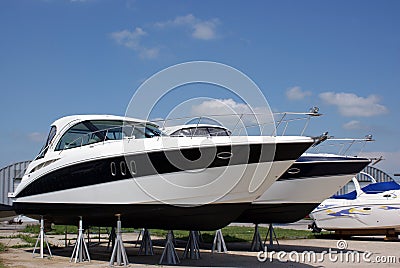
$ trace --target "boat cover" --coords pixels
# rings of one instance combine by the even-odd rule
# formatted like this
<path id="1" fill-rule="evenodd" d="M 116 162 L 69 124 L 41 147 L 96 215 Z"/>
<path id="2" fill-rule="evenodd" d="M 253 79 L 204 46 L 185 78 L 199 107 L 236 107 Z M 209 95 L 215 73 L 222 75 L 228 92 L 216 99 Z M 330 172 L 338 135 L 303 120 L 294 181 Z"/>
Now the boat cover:
<path id="1" fill-rule="evenodd" d="M 395 190 L 400 190 L 400 185 L 397 183 L 393 181 L 388 181 L 390 182 L 386 182 L 372 183 L 360 189 L 365 193 L 370 194 L 374 194 L 381 193 L 386 191 Z M 341 195 L 335 195 L 330 198 L 337 199 L 345 199 L 352 200 L 356 199 L 357 195 L 356 191 L 354 189 L 354 191 Z"/>

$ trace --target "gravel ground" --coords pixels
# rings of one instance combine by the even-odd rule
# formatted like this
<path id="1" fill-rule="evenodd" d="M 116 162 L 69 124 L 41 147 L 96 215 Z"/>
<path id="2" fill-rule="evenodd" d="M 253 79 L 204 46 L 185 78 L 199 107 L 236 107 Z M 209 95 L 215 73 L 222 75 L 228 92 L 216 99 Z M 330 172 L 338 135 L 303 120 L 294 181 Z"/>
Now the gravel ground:
<path id="1" fill-rule="evenodd" d="M 257 259 L 266 255 L 247 251 L 250 247 L 250 243 L 227 243 L 229 253 L 210 253 L 210 244 L 201 244 L 201 260 L 182 259 L 185 243 L 184 241 L 177 241 L 177 252 L 181 260 L 179 266 L 184 267 L 300 267 L 341 267 L 345 266 L 350 267 L 400 267 L 400 242 L 384 241 L 382 237 L 361 238 L 344 241 L 332 239 L 314 239 L 282 240 L 268 251 L 267 258 L 263 263 Z M 53 257 L 39 258 L 37 253 L 34 258 L 32 254 L 33 248 L 10 248 L 12 245 L 27 244 L 19 238 L 12 238 L 18 233 L 15 226 L 0 229 L 0 240 L 3 244 L 8 245 L 8 249 L 0 255 L 2 262 L 8 267 L 40 267 L 44 266 L 55 267 L 108 267 L 112 249 L 107 249 L 107 241 L 104 236 L 101 244 L 90 247 L 91 262 L 75 263 L 69 261 L 73 250 L 72 246 L 64 247 L 64 236 L 48 236 L 50 243 L 58 246 L 52 248 Z M 122 235 L 131 267 L 157 266 L 163 249 L 163 242 L 161 238 L 153 237 L 154 249 L 155 256 L 142 256 L 138 255 L 139 248 L 136 246 L 137 234 L 130 233 Z M 341 250 L 337 248 L 347 247 Z"/>

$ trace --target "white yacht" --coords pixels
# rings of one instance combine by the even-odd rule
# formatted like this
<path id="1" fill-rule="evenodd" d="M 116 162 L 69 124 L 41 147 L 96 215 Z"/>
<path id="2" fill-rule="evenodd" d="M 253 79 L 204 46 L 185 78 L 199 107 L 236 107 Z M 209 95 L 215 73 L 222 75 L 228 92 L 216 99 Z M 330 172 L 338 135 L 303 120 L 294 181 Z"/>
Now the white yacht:
<path id="1" fill-rule="evenodd" d="M 269 188 L 260 197 L 255 200 L 247 210 L 238 218 L 237 222 L 256 223 L 290 223 L 295 222 L 305 217 L 324 200 L 336 192 L 350 181 L 352 177 L 365 168 L 372 161 L 366 158 L 317 153 L 319 154 L 305 153 Z"/>
<path id="2" fill-rule="evenodd" d="M 314 221 L 317 227 L 327 230 L 344 231 L 351 231 L 356 235 L 358 230 L 360 232 L 389 229 L 395 229 L 400 234 L 400 185 L 393 181 L 377 183 L 370 174 L 362 173 L 371 178 L 372 183 L 361 188 L 358 181 L 355 177 L 352 180 L 356 190 L 343 195 L 336 195 L 323 201 L 318 207 L 313 210 L 310 216 Z"/>
<path id="3" fill-rule="evenodd" d="M 292 166 L 259 197 L 242 213 L 236 221 L 247 223 L 288 223 L 298 221 L 306 216 L 324 200 L 336 192 L 350 181 L 352 177 L 365 168 L 371 161 L 366 158 L 339 155 L 335 154 L 311 153 L 304 153 Z M 187 124 L 165 128 L 164 132 L 169 135 L 183 137 L 190 136 L 228 136 L 231 134 L 230 130 L 222 126 L 210 124 Z"/>
<path id="4" fill-rule="evenodd" d="M 111 226 L 116 221 L 115 214 L 120 214 L 125 226 L 172 229 L 205 230 L 218 229 L 230 223 L 272 184 L 306 150 L 315 142 L 312 138 L 301 136 L 240 136 L 218 135 L 181 137 L 164 136 L 154 123 L 132 118 L 107 115 L 77 115 L 61 118 L 52 124 L 46 143 L 38 156 L 30 164 L 18 187 L 10 196 L 14 199 L 13 206 L 17 213 L 37 218 L 43 216 L 51 222 L 58 224 L 75 224 L 81 215 L 86 225 Z"/>

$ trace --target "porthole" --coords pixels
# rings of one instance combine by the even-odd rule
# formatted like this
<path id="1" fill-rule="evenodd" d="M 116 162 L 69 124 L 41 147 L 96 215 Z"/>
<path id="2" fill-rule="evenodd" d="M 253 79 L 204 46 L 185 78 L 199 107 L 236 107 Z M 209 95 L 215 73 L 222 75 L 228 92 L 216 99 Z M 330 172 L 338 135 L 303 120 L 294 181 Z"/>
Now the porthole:
<path id="1" fill-rule="evenodd" d="M 120 170 L 122 175 L 125 176 L 126 174 L 126 165 L 124 161 L 121 161 L 120 164 Z"/>
<path id="2" fill-rule="evenodd" d="M 218 158 L 223 159 L 228 159 L 232 157 L 232 153 L 230 152 L 219 152 L 217 155 Z"/>
<path id="3" fill-rule="evenodd" d="M 111 162 L 110 167 L 111 171 L 111 175 L 114 176 L 116 176 L 116 166 L 115 162 Z"/>
<path id="4" fill-rule="evenodd" d="M 131 160 L 130 163 L 130 171 L 132 175 L 132 176 L 136 175 L 137 171 L 136 166 L 136 164 L 134 160 Z"/>
<path id="5" fill-rule="evenodd" d="M 290 168 L 287 172 L 290 174 L 296 174 L 300 172 L 300 169 L 298 168 Z"/>

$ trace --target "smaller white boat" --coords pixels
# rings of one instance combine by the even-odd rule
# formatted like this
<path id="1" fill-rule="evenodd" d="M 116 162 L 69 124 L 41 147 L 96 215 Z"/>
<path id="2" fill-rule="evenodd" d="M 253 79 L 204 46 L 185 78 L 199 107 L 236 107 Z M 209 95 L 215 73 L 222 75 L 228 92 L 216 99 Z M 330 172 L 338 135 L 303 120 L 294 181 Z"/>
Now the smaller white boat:
<path id="1" fill-rule="evenodd" d="M 325 200 L 315 209 L 309 215 L 314 221 L 317 227 L 327 230 L 340 231 L 352 231 L 351 234 L 367 234 L 366 230 L 367 231 L 373 231 L 368 233 L 380 234 L 374 231 L 391 229 L 400 231 L 400 185 L 393 181 L 387 182 L 381 182 L 377 183 L 373 177 L 369 174 L 362 172 L 361 173 L 371 178 L 372 183 L 366 186 L 361 188 L 357 178 L 352 179 L 354 184 L 355 190 L 343 195 L 337 195 Z"/>

